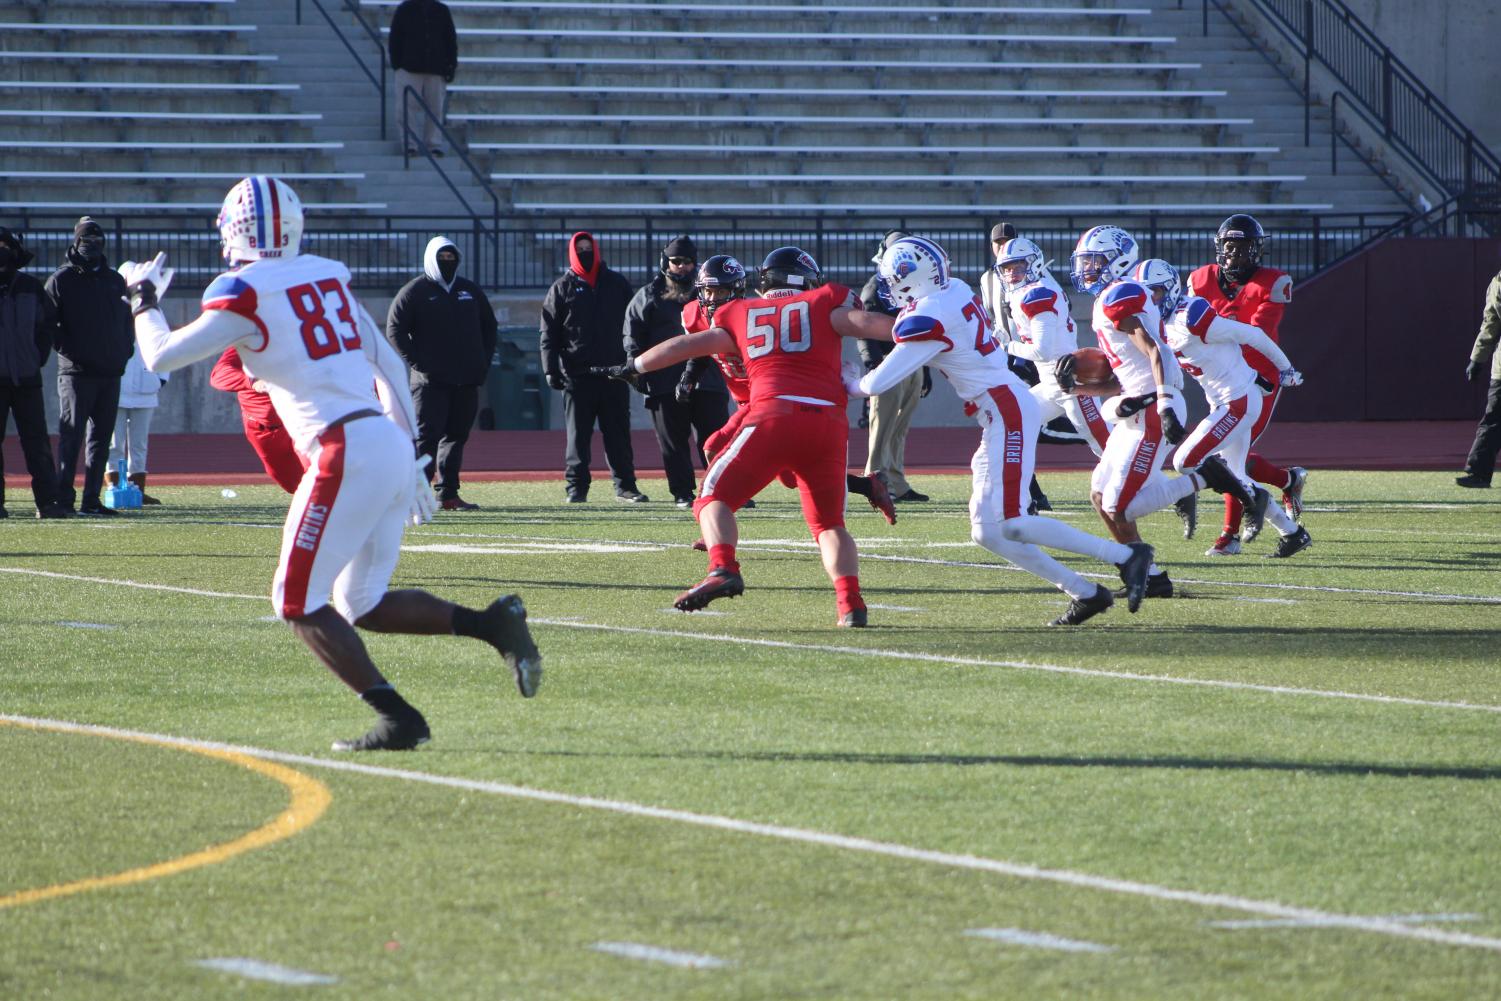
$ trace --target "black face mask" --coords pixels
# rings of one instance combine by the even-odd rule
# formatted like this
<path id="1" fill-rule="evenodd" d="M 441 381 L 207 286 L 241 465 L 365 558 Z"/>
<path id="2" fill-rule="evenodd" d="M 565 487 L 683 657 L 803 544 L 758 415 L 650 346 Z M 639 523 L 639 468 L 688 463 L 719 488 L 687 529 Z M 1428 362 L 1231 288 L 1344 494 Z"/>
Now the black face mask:
<path id="1" fill-rule="evenodd" d="M 87 234 L 78 238 L 75 245 L 79 255 L 90 265 L 96 266 L 104 259 L 104 239 L 102 235 Z"/>
<path id="2" fill-rule="evenodd" d="M 16 260 L 16 256 L 13 250 L 8 244 L 0 243 L 0 275 L 4 275 L 8 276 L 17 270 Z"/>
<path id="3" fill-rule="evenodd" d="M 594 252 L 592 249 L 586 250 L 581 249 L 577 251 L 577 256 L 581 267 L 587 270 L 592 268 L 594 260 Z"/>
<path id="4" fill-rule="evenodd" d="M 436 261 L 437 267 L 442 279 L 445 284 L 451 284 L 456 276 L 459 260 L 455 257 L 439 256 Z"/>

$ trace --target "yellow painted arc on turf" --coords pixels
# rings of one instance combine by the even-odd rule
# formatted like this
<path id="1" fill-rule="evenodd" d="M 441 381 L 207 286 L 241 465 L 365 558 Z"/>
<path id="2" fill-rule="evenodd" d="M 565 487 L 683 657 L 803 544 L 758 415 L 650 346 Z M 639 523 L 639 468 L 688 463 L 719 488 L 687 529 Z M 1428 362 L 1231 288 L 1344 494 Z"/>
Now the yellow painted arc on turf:
<path id="1" fill-rule="evenodd" d="M 291 837 L 315 823 L 326 810 L 332 799 L 330 791 L 321 781 L 287 767 L 230 750 L 190 746 L 142 735 L 103 732 L 79 728 L 0 719 L 0 724 L 58 732 L 83 733 L 181 750 L 230 762 L 278 781 L 290 791 L 291 801 L 278 816 L 266 824 L 238 838 L 169 860 L 100 877 L 94 877 L 22 891 L 0 897 L 0 910 L 83 892 L 127 885 L 175 875 L 192 869 L 223 862 L 233 857 Z"/>

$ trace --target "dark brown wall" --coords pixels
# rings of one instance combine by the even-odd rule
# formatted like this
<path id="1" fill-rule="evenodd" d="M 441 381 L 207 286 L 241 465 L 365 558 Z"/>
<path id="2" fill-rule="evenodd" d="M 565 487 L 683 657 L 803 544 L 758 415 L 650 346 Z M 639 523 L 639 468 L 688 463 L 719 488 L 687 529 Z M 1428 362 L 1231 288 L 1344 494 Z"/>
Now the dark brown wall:
<path id="1" fill-rule="evenodd" d="M 1278 420 L 1350 420 L 1477 419 L 1484 408 L 1485 380 L 1469 385 L 1462 378 L 1483 309 L 1485 287 L 1501 267 L 1501 241 L 1463 239 L 1393 239 L 1298 286 L 1280 329 L 1280 341 L 1295 365 L 1309 378 L 1307 386 L 1284 393 L 1277 410 Z"/>

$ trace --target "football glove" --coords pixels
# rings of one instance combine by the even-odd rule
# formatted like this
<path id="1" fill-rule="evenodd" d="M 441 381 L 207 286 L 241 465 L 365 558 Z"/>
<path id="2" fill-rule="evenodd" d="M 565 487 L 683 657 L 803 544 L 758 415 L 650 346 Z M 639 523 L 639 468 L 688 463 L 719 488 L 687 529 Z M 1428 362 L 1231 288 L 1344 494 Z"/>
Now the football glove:
<path id="1" fill-rule="evenodd" d="M 159 308 L 160 299 L 164 296 L 175 273 L 174 269 L 165 267 L 166 252 L 160 252 L 149 262 L 123 262 L 117 269 L 126 282 L 131 312 L 134 316 L 151 309 Z"/>
<path id="2" fill-rule="evenodd" d="M 861 373 L 861 366 L 853 362 L 845 362 L 841 368 L 842 381 L 848 394 L 853 397 L 866 397 L 870 395 L 860 387 Z"/>
<path id="3" fill-rule="evenodd" d="M 1473 382 L 1482 371 L 1483 367 L 1481 362 L 1476 360 L 1470 360 L 1467 364 L 1465 372 L 1466 381 Z"/>
<path id="4" fill-rule="evenodd" d="M 428 477 L 427 470 L 432 461 L 431 457 L 423 455 L 415 459 L 414 470 L 415 481 L 414 494 L 408 518 L 413 526 L 419 526 L 432 520 L 438 508 L 438 503 Z"/>
<path id="5" fill-rule="evenodd" d="M 1173 410 L 1169 409 L 1161 414 L 1161 418 L 1164 438 L 1169 444 L 1178 445 L 1186 436 L 1186 431 Z"/>
<path id="6" fill-rule="evenodd" d="M 1121 399 L 1117 407 L 1117 413 L 1121 420 L 1133 416 L 1156 402 L 1158 396 L 1155 392 Z"/>
<path id="7" fill-rule="evenodd" d="M 674 389 L 674 399 L 681 404 L 686 404 L 691 402 L 692 393 L 696 390 L 697 380 L 686 371 L 679 380 Z"/>
<path id="8" fill-rule="evenodd" d="M 1077 384 L 1076 369 L 1076 359 L 1072 353 L 1061 355 L 1056 361 L 1054 371 L 1055 378 L 1061 388 L 1066 392 L 1073 390 Z M 1123 417 L 1134 413 L 1145 407 L 1144 403 L 1127 412 L 1125 408 L 1130 401 L 1122 401 L 1120 410 Z"/>
<path id="9" fill-rule="evenodd" d="M 567 389 L 568 385 L 564 376 L 558 373 L 550 373 L 546 374 L 545 379 L 548 386 L 555 391 L 563 391 Z"/>
<path id="10" fill-rule="evenodd" d="M 1033 386 L 1037 385 L 1040 380 L 1036 364 L 1029 359 L 1008 353 L 1006 361 L 1007 365 L 1011 372 L 1028 385 Z"/>
<path id="11" fill-rule="evenodd" d="M 606 377 L 623 381 L 633 388 L 640 389 L 640 380 L 641 374 L 634 368 L 633 359 L 628 358 L 625 364 L 610 366 L 593 366 L 588 371 L 588 375 Z"/>
<path id="12" fill-rule="evenodd" d="M 925 398 L 931 393 L 933 386 L 933 381 L 929 366 L 923 366 L 921 370 L 922 374 L 922 378 L 919 398 Z"/>
<path id="13" fill-rule="evenodd" d="M 1294 368 L 1290 368 L 1279 372 L 1279 384 L 1282 386 L 1292 387 L 1301 386 L 1304 380 L 1303 374 Z"/>

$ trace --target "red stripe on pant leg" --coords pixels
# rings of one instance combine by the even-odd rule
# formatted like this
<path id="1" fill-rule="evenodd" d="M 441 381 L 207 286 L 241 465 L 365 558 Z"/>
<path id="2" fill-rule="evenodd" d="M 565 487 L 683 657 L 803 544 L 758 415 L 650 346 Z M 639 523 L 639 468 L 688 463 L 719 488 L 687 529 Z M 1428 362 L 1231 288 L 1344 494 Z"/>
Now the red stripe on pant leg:
<path id="1" fill-rule="evenodd" d="M 1003 519 L 1019 517 L 1025 508 L 1021 503 L 1023 458 L 1026 445 L 1023 421 L 1019 405 L 1012 391 L 1005 387 L 993 387 L 988 392 L 997 407 L 1002 419 L 1002 470 L 1001 479 L 1003 495 Z"/>
<path id="2" fill-rule="evenodd" d="M 1271 394 L 1263 396 L 1261 413 L 1251 429 L 1251 444 L 1254 445 L 1264 431 L 1270 420 L 1276 404 L 1281 394 L 1282 387 L 1278 385 Z"/>
<path id="3" fill-rule="evenodd" d="M 1132 501 L 1155 469 L 1155 458 L 1161 447 L 1162 436 L 1161 419 L 1154 406 L 1142 411 L 1144 420 L 1144 434 L 1132 457 L 1128 473 L 1119 496 L 1115 513 L 1123 516 Z"/>
<path id="4" fill-rule="evenodd" d="M 1248 409 L 1248 397 L 1241 397 L 1234 400 L 1228 405 L 1226 414 L 1210 428 L 1210 432 L 1203 437 L 1186 456 L 1183 464 L 1183 468 L 1196 467 L 1204 461 L 1215 449 L 1219 447 L 1233 430 L 1240 425 Z"/>
<path id="5" fill-rule="evenodd" d="M 299 617 L 304 614 L 310 577 L 331 509 L 337 497 L 344 469 L 345 435 L 341 424 L 330 429 L 321 436 L 317 470 L 313 486 L 300 517 L 289 556 L 283 586 L 283 617 Z"/>
<path id="6" fill-rule="evenodd" d="M 1110 427 L 1101 415 L 1093 397 L 1081 396 L 1078 401 L 1089 432 L 1098 446 L 1103 449 L 1107 443 L 1110 431 Z"/>

